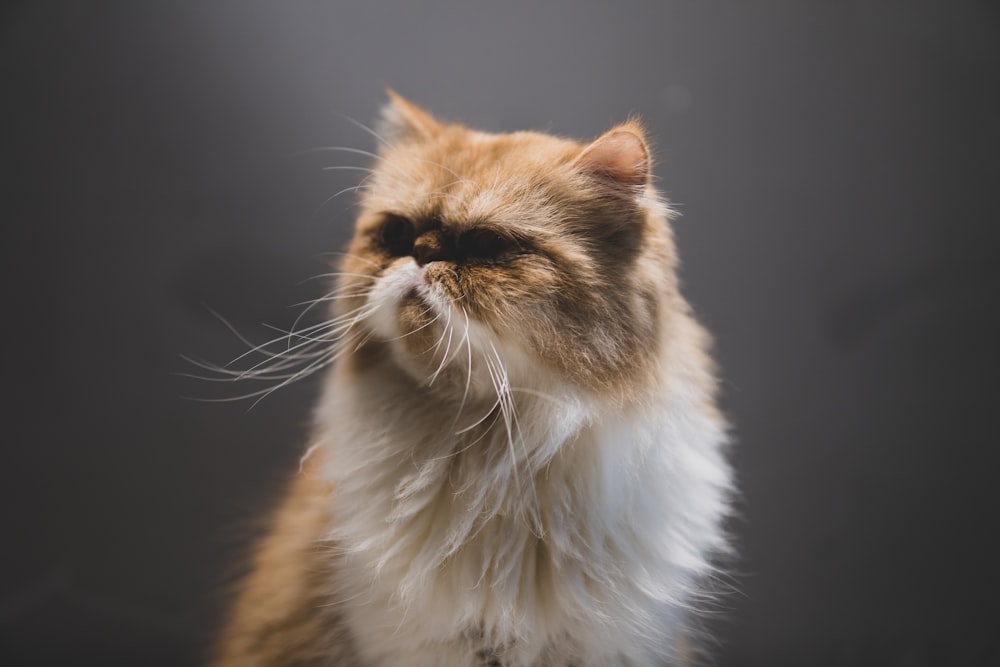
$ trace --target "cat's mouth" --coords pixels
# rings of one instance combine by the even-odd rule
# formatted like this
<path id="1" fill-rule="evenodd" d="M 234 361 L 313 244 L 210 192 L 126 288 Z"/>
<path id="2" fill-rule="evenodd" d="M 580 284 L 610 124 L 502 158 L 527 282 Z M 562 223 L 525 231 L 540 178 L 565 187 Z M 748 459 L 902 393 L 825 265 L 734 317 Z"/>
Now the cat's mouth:
<path id="1" fill-rule="evenodd" d="M 445 288 L 429 278 L 424 267 L 417 266 L 415 262 L 398 262 L 377 280 L 368 296 L 366 326 L 373 336 L 385 344 L 392 362 L 409 375 L 420 385 L 437 393 L 453 394 L 470 399 L 492 387 L 489 374 L 482 362 L 482 338 L 486 334 L 481 325 L 471 318 L 460 302 L 447 294 Z"/>
<path id="2" fill-rule="evenodd" d="M 421 349 L 417 344 L 423 345 L 428 342 L 427 338 L 434 338 L 437 334 L 435 325 L 440 318 L 435 309 L 421 293 L 420 289 L 415 286 L 408 289 L 399 299 L 396 310 L 396 340 L 404 341 L 409 338 L 416 339 L 405 345 L 413 353 Z"/>

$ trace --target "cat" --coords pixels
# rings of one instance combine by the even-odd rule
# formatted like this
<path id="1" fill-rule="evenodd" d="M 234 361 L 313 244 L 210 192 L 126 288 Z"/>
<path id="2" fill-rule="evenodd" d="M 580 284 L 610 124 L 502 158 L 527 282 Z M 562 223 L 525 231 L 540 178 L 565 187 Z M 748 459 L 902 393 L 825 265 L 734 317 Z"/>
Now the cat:
<path id="1" fill-rule="evenodd" d="M 726 459 L 728 425 L 716 406 L 716 380 L 707 337 L 679 292 L 669 208 L 651 184 L 651 157 L 643 125 L 631 119 L 586 144 L 535 132 L 492 134 L 441 121 L 391 90 L 376 133 L 382 145 L 360 192 L 356 233 L 340 263 L 330 319 L 297 335 L 303 350 L 281 360 L 329 370 L 315 412 L 312 446 L 242 585 L 213 663 L 217 667 L 604 667 L 690 664 L 696 652 L 695 619 L 707 600 L 717 557 L 729 549 L 723 525 L 729 512 L 733 476 Z"/>

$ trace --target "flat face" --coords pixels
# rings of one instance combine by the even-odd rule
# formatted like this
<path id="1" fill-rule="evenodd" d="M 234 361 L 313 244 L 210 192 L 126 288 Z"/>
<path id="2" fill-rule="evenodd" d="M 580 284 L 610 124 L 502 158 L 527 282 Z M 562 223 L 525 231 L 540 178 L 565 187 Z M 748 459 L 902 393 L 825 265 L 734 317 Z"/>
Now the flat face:
<path id="1" fill-rule="evenodd" d="M 621 130 L 597 150 L 567 140 L 536 133 L 493 135 L 436 123 L 385 148 L 366 181 L 356 233 L 342 267 L 338 313 L 349 326 L 356 347 L 381 346 L 419 382 L 445 391 L 462 389 L 463 394 L 497 384 L 499 368 L 531 386 L 545 385 L 545 373 L 593 392 L 629 386 L 642 376 L 643 354 L 656 340 L 662 315 L 673 299 L 672 251 L 668 228 L 645 190 L 617 180 L 620 172 L 601 171 L 606 163 L 621 162 L 641 140 L 621 141 Z"/>

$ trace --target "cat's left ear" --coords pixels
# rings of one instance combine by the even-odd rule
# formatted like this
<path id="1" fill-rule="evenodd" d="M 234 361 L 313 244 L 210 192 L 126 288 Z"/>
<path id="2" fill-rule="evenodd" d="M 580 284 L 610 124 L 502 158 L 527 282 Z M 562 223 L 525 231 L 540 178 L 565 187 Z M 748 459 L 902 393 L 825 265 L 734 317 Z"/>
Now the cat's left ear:
<path id="1" fill-rule="evenodd" d="M 380 136 L 391 145 L 407 141 L 433 138 L 442 128 L 441 124 L 430 114 L 387 87 L 386 92 L 390 101 L 382 107 L 377 126 L 377 130 Z"/>
<path id="2" fill-rule="evenodd" d="M 629 121 L 606 132 L 583 150 L 574 163 L 577 168 L 619 188 L 625 189 L 635 194 L 641 194 L 648 182 L 651 168 L 648 145 L 641 125 L 635 121 Z"/>

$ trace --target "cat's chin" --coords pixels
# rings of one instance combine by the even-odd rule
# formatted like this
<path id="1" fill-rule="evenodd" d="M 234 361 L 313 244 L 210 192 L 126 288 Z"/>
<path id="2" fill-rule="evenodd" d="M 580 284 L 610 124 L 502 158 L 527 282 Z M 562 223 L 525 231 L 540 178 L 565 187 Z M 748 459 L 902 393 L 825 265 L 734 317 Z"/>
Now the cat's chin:
<path id="1" fill-rule="evenodd" d="M 419 390 L 453 401 L 471 402 L 492 401 L 496 398 L 496 385 L 500 371 L 490 366 L 485 360 L 476 331 L 480 326 L 466 320 L 447 322 L 447 315 L 437 316 L 418 295 L 409 295 L 401 301 L 398 312 L 398 320 L 402 334 L 386 342 L 391 361 L 413 381 Z"/>
<path id="2" fill-rule="evenodd" d="M 464 312 L 454 307 L 450 300 L 425 282 L 424 271 L 412 261 L 400 260 L 380 277 L 369 293 L 367 307 L 369 313 L 363 324 L 381 351 L 382 363 L 390 363 L 405 374 L 419 389 L 447 398 L 466 400 L 484 396 L 491 387 L 488 374 L 481 372 L 480 353 L 473 338 L 475 327 Z"/>

